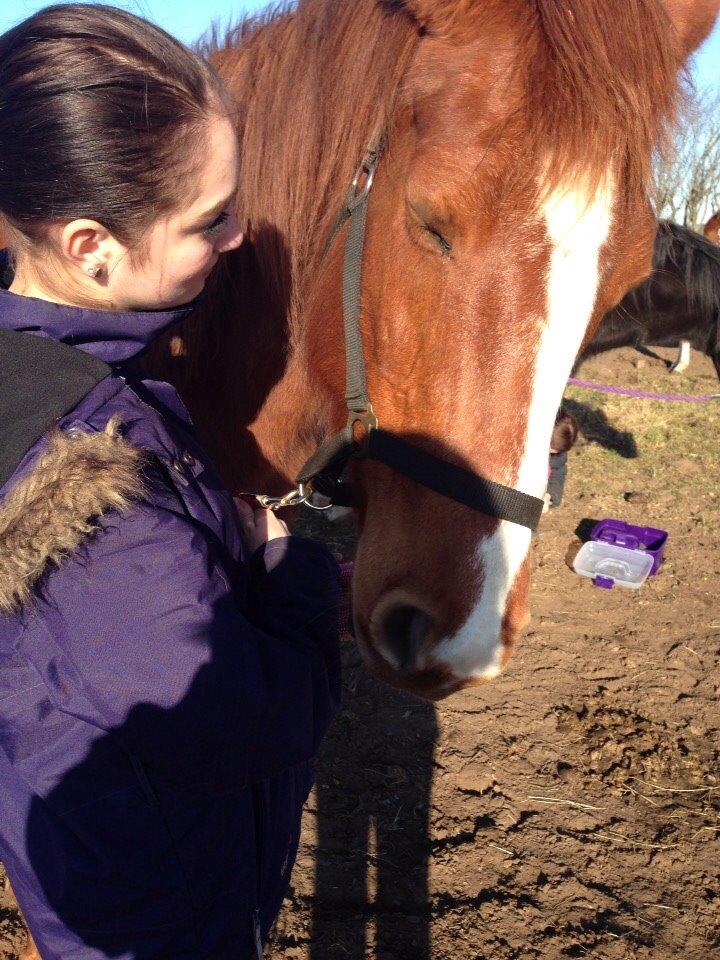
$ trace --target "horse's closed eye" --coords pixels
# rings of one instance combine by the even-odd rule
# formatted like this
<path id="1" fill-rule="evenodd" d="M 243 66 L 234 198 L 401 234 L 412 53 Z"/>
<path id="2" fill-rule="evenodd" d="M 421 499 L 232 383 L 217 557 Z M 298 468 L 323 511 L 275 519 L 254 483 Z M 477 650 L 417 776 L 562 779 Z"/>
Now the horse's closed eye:
<path id="1" fill-rule="evenodd" d="M 440 250 L 443 256 L 449 256 L 452 251 L 452 245 L 442 232 L 432 225 L 435 221 L 435 216 L 428 216 L 429 212 L 424 204 L 409 202 L 408 207 L 410 215 L 409 219 L 411 224 L 423 239 L 430 239 L 434 247 Z"/>
<path id="2" fill-rule="evenodd" d="M 444 255 L 450 255 L 452 251 L 452 247 L 449 241 L 439 232 L 430 226 L 428 224 L 425 228 L 427 232 L 437 244 Z"/>

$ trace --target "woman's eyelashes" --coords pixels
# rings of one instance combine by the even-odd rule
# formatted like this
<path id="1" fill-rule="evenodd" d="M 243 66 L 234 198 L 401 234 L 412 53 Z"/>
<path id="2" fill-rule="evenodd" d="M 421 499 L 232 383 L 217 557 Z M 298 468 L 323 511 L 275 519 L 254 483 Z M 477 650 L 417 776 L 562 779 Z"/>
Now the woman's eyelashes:
<path id="1" fill-rule="evenodd" d="M 228 221 L 230 216 L 229 212 L 225 211 L 219 215 L 213 223 L 203 229 L 203 233 L 207 236 L 213 237 L 220 233 L 225 225 Z"/>

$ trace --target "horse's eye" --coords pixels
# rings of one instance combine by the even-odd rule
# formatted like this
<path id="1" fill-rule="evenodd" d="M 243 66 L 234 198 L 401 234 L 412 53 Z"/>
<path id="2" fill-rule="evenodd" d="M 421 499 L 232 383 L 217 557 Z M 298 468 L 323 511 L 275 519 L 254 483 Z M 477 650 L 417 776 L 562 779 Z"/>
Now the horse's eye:
<path id="1" fill-rule="evenodd" d="M 452 247 L 449 241 L 439 232 L 427 224 L 426 229 L 428 233 L 438 245 L 443 255 L 449 255 L 452 251 Z"/>
<path id="2" fill-rule="evenodd" d="M 408 208 L 410 215 L 410 220 L 416 230 L 420 230 L 420 235 L 431 239 L 433 245 L 439 249 L 443 256 L 449 256 L 452 251 L 452 245 L 442 232 L 433 224 L 438 223 L 440 219 L 436 211 L 431 210 L 428 204 L 421 201 L 408 201 Z"/>

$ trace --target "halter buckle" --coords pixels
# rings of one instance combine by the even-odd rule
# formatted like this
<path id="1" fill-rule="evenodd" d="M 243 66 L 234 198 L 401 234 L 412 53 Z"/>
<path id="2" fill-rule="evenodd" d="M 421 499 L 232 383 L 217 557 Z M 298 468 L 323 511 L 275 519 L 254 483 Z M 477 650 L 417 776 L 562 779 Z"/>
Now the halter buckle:
<path id="1" fill-rule="evenodd" d="M 369 400 L 364 408 L 357 409 L 350 409 L 349 412 L 347 424 L 354 438 L 354 427 L 357 423 L 361 424 L 364 429 L 366 436 L 373 430 L 378 428 L 378 420 L 373 408 L 372 404 Z"/>

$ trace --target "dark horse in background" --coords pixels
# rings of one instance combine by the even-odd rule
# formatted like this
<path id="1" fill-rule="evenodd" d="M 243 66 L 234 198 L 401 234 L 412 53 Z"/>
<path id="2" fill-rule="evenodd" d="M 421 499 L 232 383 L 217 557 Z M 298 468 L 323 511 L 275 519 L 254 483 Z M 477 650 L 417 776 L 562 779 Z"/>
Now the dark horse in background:
<path id="1" fill-rule="evenodd" d="M 649 278 L 629 292 L 615 308 L 605 315 L 591 341 L 581 351 L 577 366 L 591 357 L 608 350 L 626 346 L 641 348 L 660 346 L 677 347 L 683 340 L 712 359 L 720 379 L 720 248 L 701 235 L 685 227 L 666 221 L 660 221 L 654 243 L 653 271 Z"/>
<path id="2" fill-rule="evenodd" d="M 447 461 L 539 499 L 545 490 L 551 433 L 565 383 L 587 331 L 649 272 L 655 224 L 647 198 L 651 158 L 674 116 L 680 67 L 716 21 L 720 0 L 304 0 L 240 26 L 207 51 L 227 87 L 242 153 L 237 210 L 247 241 L 218 267 L 202 309 L 154 353 L 154 372 L 176 384 L 229 488 L 284 494 L 313 450 L 347 423 L 342 303 L 344 230 L 324 257 L 325 240 L 367 147 L 383 132 L 385 143 L 369 198 L 359 311 L 370 395 L 381 429 Z M 375 673 L 394 685 L 432 699 L 498 674 L 529 617 L 530 529 L 462 506 L 372 459 L 354 459 L 350 479 L 357 493 L 359 538 L 353 586 L 353 617 L 359 649 Z"/>

